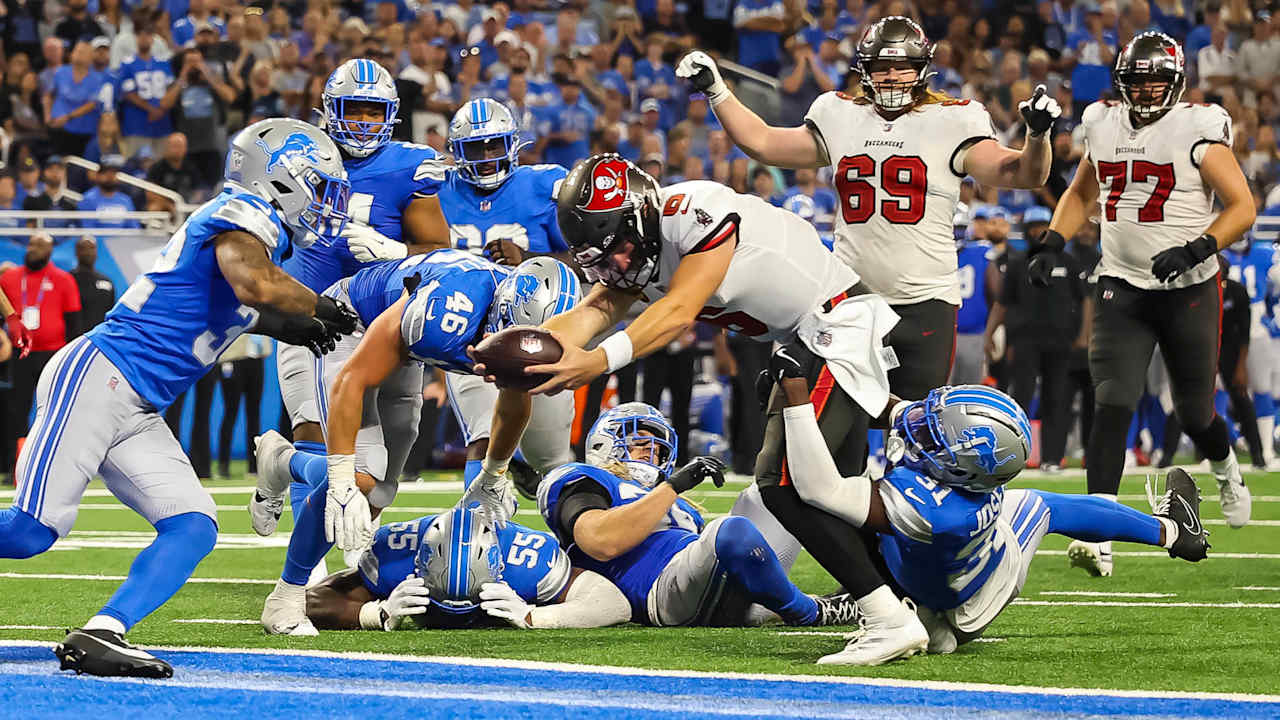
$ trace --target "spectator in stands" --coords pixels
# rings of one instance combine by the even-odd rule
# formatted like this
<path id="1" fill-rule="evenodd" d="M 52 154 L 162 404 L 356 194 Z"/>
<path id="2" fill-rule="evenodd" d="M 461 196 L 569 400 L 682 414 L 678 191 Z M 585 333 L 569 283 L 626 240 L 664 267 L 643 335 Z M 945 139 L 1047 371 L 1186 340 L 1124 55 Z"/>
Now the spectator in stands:
<path id="1" fill-rule="evenodd" d="M 1202 22 L 1190 30 L 1186 36 L 1184 46 L 1184 53 L 1189 62 L 1197 58 L 1200 51 L 1211 43 L 1212 29 L 1222 22 L 1221 9 L 1221 0 L 1209 0 L 1204 6 Z"/>
<path id="2" fill-rule="evenodd" d="M 135 211 L 135 206 L 131 197 L 120 190 L 118 176 L 125 163 L 122 155 L 112 154 L 103 157 L 97 174 L 95 187 L 86 192 L 78 207 L 82 211 L 91 211 L 97 213 L 98 217 L 81 221 L 81 226 L 88 228 L 133 228 L 140 227 L 138 220 L 121 217 L 125 213 Z"/>
<path id="3" fill-rule="evenodd" d="M 124 156 L 125 152 L 122 137 L 121 129 L 116 115 L 113 111 L 101 114 L 98 122 L 97 131 L 86 146 L 83 153 L 84 158 L 92 162 L 101 162 L 102 158 L 108 155 L 119 155 Z"/>
<path id="4" fill-rule="evenodd" d="M 68 340 L 83 334 L 100 324 L 116 301 L 114 283 L 107 277 L 96 270 L 96 263 L 98 255 L 97 241 L 92 235 L 84 235 L 76 242 L 75 249 L 77 264 L 71 273 L 77 286 L 81 302 L 81 309 L 74 332 L 69 334 Z"/>
<path id="5" fill-rule="evenodd" d="M 715 130 L 721 129 L 719 122 L 710 111 L 709 106 L 702 97 L 689 99 L 685 113 L 686 118 L 675 126 L 683 129 L 689 136 L 689 152 L 704 160 L 709 156 L 710 146 L 710 133 Z"/>
<path id="6" fill-rule="evenodd" d="M 784 0 L 739 0 L 735 6 L 733 19 L 738 41 L 738 63 L 769 75 L 776 75 L 781 67 L 781 35 L 787 30 Z"/>
<path id="7" fill-rule="evenodd" d="M 17 87 L 8 91 L 8 99 L 10 110 L 10 116 L 5 122 L 5 128 L 13 140 L 14 146 L 29 146 L 37 144 L 47 136 L 47 129 L 43 119 L 42 102 L 38 75 L 32 70 L 23 74 Z M 17 152 L 11 146 L 11 156 Z"/>
<path id="8" fill-rule="evenodd" d="M 1114 27 L 1114 3 L 1108 2 L 1101 6 L 1093 0 L 1088 0 L 1084 3 L 1085 15 L 1085 28 L 1069 35 L 1066 56 L 1075 63 L 1071 77 L 1074 101 L 1078 112 L 1083 112 L 1083 108 L 1100 97 L 1102 93 L 1110 87 L 1110 71 L 1117 48 L 1118 39 Z M 1104 19 L 1104 8 L 1107 12 L 1107 17 L 1111 22 Z"/>
<path id="9" fill-rule="evenodd" d="M 131 16 L 134 32 L 130 33 L 118 33 L 112 42 L 110 55 L 112 67 L 119 69 L 128 59 L 141 56 L 139 41 L 140 28 L 148 28 L 151 38 L 148 56 L 159 62 L 167 62 L 172 58 L 173 52 L 164 33 L 160 32 L 157 18 L 158 12 L 143 5 L 134 9 Z"/>
<path id="10" fill-rule="evenodd" d="M 731 185 L 740 192 L 745 191 L 744 187 L 737 185 L 732 185 L 731 178 L 736 175 L 745 178 L 749 164 L 749 160 L 743 151 L 731 142 L 724 130 L 714 130 L 709 133 L 709 155 L 708 159 L 709 173 L 712 179 L 723 184 Z"/>
<path id="11" fill-rule="evenodd" d="M 123 7 L 121 0 L 99 0 L 98 4 L 99 10 L 95 18 L 108 40 L 107 48 L 118 34 L 136 32 L 131 19 Z"/>
<path id="12" fill-rule="evenodd" d="M 1207 92 L 1217 92 L 1223 87 L 1234 84 L 1236 79 L 1237 55 L 1227 44 L 1228 32 L 1225 24 L 1220 22 L 1212 28 L 1209 45 L 1201 49 L 1197 57 L 1197 64 L 1200 88 Z"/>
<path id="13" fill-rule="evenodd" d="M 471 98 L 488 95 L 488 90 L 482 78 L 482 65 L 478 48 L 469 47 L 459 51 L 458 58 L 460 66 L 452 86 L 452 105 L 455 111 Z"/>
<path id="14" fill-rule="evenodd" d="M 95 37 L 90 43 L 91 47 L 91 64 L 94 70 L 108 76 L 104 80 L 103 92 L 99 97 L 104 109 L 114 108 L 117 99 L 114 94 L 116 89 L 114 84 L 115 78 L 111 76 L 110 57 L 111 40 L 105 36 Z"/>
<path id="15" fill-rule="evenodd" d="M 1186 38 L 1191 28 L 1191 18 L 1188 12 L 1188 5 L 1180 0 L 1154 0 L 1150 6 L 1150 14 L 1153 21 L 1162 31 L 1180 41 Z"/>
<path id="16" fill-rule="evenodd" d="M 1127 39 L 1145 32 L 1162 32 L 1161 28 L 1152 22 L 1152 14 L 1148 0 L 1130 0 L 1124 11 L 1119 24 L 1122 35 Z"/>
<path id="17" fill-rule="evenodd" d="M 545 162 L 558 164 L 570 169 L 579 160 L 589 155 L 589 135 L 595 126 L 597 113 L 582 96 L 579 81 L 570 75 L 559 75 L 554 80 L 561 94 L 562 105 L 544 115 L 539 132 L 539 142 L 544 144 L 542 153 Z"/>
<path id="18" fill-rule="evenodd" d="M 73 211 L 77 209 L 77 203 L 67 195 L 65 162 L 61 156 L 53 155 L 47 159 L 43 174 L 43 191 L 35 195 L 29 195 L 23 200 L 22 209 L 28 211 L 49 211 L 56 210 Z M 63 227 L 73 225 L 74 221 L 45 220 L 45 227 Z M 34 221 L 28 223 L 34 226 Z"/>
<path id="19" fill-rule="evenodd" d="M 58 68 L 53 77 L 52 86 L 45 96 L 43 103 L 46 124 L 49 128 L 51 146 L 55 153 L 65 155 L 82 155 L 87 144 L 97 129 L 100 113 L 98 94 L 105 79 L 103 75 L 93 70 L 91 66 L 92 50 L 87 42 L 77 42 L 71 51 L 71 62 Z"/>
<path id="20" fill-rule="evenodd" d="M 13 211 L 21 209 L 21 202 L 17 196 L 17 184 L 15 179 L 11 174 L 0 174 L 0 211 Z M 18 228 L 22 222 L 16 218 L 0 218 L 0 228 Z M 8 239 L 17 237 L 0 230 L 0 238 Z"/>
<path id="21" fill-rule="evenodd" d="M 666 41 L 671 42 L 683 48 L 691 48 L 693 43 L 693 37 L 683 16 L 677 11 L 674 0 L 657 0 L 654 15 L 646 19 L 644 26 L 645 34 L 651 36 L 656 34 L 663 37 Z"/>
<path id="22" fill-rule="evenodd" d="M 188 11 L 185 16 L 173 20 L 171 28 L 171 37 L 177 47 L 185 47 L 194 42 L 197 28 L 205 23 L 212 26 L 220 36 L 225 35 L 225 24 L 222 19 L 210 13 L 205 0 L 189 0 Z"/>
<path id="23" fill-rule="evenodd" d="M 270 63 L 266 61 L 256 62 L 249 74 L 247 85 L 240 93 L 234 104 L 234 108 L 242 114 L 244 124 L 250 124 L 259 120 L 272 117 L 283 117 L 289 115 L 285 102 L 274 81 L 274 72 Z"/>
<path id="24" fill-rule="evenodd" d="M 53 88 L 53 78 L 57 70 L 63 65 L 66 46 L 60 38 L 51 36 L 45 39 L 42 44 L 42 54 L 44 69 L 39 73 L 40 83 L 40 90 L 42 95 L 49 93 Z"/>
<path id="25" fill-rule="evenodd" d="M 1270 14 L 1261 10 L 1256 16 L 1252 29 L 1252 36 L 1240 43 L 1238 72 L 1240 79 L 1243 83 L 1242 99 L 1246 105 L 1253 105 L 1256 101 L 1256 93 L 1268 90 L 1274 91 L 1275 86 L 1280 77 L 1280 37 L 1275 34 Z"/>
<path id="26" fill-rule="evenodd" d="M 1055 12 L 1057 5 L 1051 0 L 1040 0 L 1037 4 L 1037 24 L 1039 28 L 1039 41 L 1035 44 L 1044 49 L 1056 60 L 1062 55 L 1066 45 L 1067 31 L 1059 20 Z"/>
<path id="27" fill-rule="evenodd" d="M 818 184 L 816 170 L 809 168 L 801 168 L 794 171 L 795 184 L 787 189 L 785 193 L 786 197 L 801 195 L 812 199 L 814 210 L 813 224 L 820 230 L 830 230 L 834 221 L 834 214 L 838 208 L 838 200 L 832 188 Z"/>
<path id="28" fill-rule="evenodd" d="M 81 42 L 90 42 L 93 38 L 104 35 L 103 28 L 88 14 L 88 0 L 69 0 L 66 6 L 66 15 L 56 26 L 53 34 L 69 47 Z"/>
<path id="29" fill-rule="evenodd" d="M 804 125 L 804 117 L 812 103 L 820 94 L 837 89 L 837 78 L 832 78 L 819 60 L 813 48 L 804 34 L 798 33 L 787 39 L 786 44 L 789 60 L 780 73 L 781 83 L 780 87 L 783 104 L 783 124 L 795 126 Z"/>
<path id="30" fill-rule="evenodd" d="M 40 180 L 40 167 L 33 157 L 25 156 L 18 163 L 18 169 L 16 193 L 16 202 L 20 209 L 27 197 L 39 195 L 45 190 Z"/>
<path id="31" fill-rule="evenodd" d="M 777 191 L 777 185 L 772 171 L 764 165 L 758 165 L 751 172 L 751 179 L 752 193 L 776 206 L 781 206 L 786 198 Z"/>
<path id="32" fill-rule="evenodd" d="M 281 96 L 285 112 L 280 114 L 303 119 L 305 92 L 308 74 L 299 64 L 300 57 L 298 47 L 290 42 L 284 42 L 281 47 L 278 64 L 273 75 L 272 86 Z"/>
<path id="33" fill-rule="evenodd" d="M 660 116 L 659 126 L 665 131 L 670 129 L 677 120 L 674 104 L 677 93 L 677 83 L 673 68 L 663 60 L 664 40 L 660 35 L 649 36 L 645 58 L 635 63 L 636 88 L 638 96 L 642 99 L 641 111 L 650 106 L 646 101 L 651 99 L 659 104 Z"/>
<path id="34" fill-rule="evenodd" d="M 170 62 L 158 58 L 153 54 L 156 38 L 151 24 L 136 25 L 136 54 L 121 65 L 118 71 L 121 88 L 121 117 L 122 143 L 126 157 L 131 157 L 145 144 L 157 151 L 161 142 L 172 130 L 171 112 L 177 101 L 181 90 Z"/>
<path id="35" fill-rule="evenodd" d="M 16 457 L 16 440 L 26 434 L 35 388 L 41 372 L 56 351 L 66 344 L 69 331 L 74 332 L 77 314 L 81 309 L 79 293 L 71 275 L 50 263 L 53 247 L 52 236 L 37 231 L 28 238 L 23 266 L 14 267 L 0 274 L 0 288 L 34 337 L 28 357 L 12 359 L 12 387 L 6 399 L 4 411 L 10 415 L 6 435 L 0 442 Z"/>
<path id="36" fill-rule="evenodd" d="M 161 158 L 154 163 L 146 176 L 149 181 L 175 192 L 187 202 L 194 203 L 201 199 L 198 182 L 199 174 L 187 155 L 187 137 L 178 131 L 166 138 Z M 147 198 L 147 209 L 175 212 L 176 208 L 171 200 L 149 192 Z"/>
<path id="37" fill-rule="evenodd" d="M 5 3 L 5 16 L 0 24 L 0 41 L 8 53 L 24 53 L 31 59 L 39 54 L 41 41 L 39 25 L 43 20 L 44 3 L 38 0 L 15 0 Z"/>
<path id="38" fill-rule="evenodd" d="M 609 45 L 612 55 L 631 58 L 633 61 L 644 54 L 645 43 L 643 26 L 634 8 L 628 5 L 622 5 L 615 11 Z M 723 2 L 727 19 L 728 0 L 710 0 L 714 2 Z M 708 40 L 713 36 L 703 36 Z"/>
<path id="39" fill-rule="evenodd" d="M 220 181 L 227 144 L 226 108 L 235 99 L 235 90 L 228 84 L 225 64 L 216 60 L 205 60 L 200 48 L 211 48 L 214 37 L 208 25 L 197 30 L 197 48 L 183 51 L 178 63 L 181 87 L 175 129 L 189 138 L 189 154 L 194 166 L 199 169 L 199 181 L 201 185 L 212 186 Z"/>
<path id="40" fill-rule="evenodd" d="M 659 146 L 658 150 L 665 154 L 666 142 L 666 134 L 661 125 L 661 105 L 659 101 L 653 98 L 648 98 L 640 103 L 640 112 L 646 135 L 657 139 Z"/>

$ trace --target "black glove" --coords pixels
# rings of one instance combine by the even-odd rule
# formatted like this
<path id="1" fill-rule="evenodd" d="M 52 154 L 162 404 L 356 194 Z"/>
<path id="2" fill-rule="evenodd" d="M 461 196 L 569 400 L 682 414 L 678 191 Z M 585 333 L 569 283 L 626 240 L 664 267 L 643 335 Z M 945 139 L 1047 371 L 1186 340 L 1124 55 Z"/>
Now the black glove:
<path id="1" fill-rule="evenodd" d="M 315 318 L 324 324 L 329 331 L 338 335 L 346 335 L 354 333 L 360 318 L 350 307 L 327 296 L 322 295 L 317 298 L 315 309 Z"/>
<path id="2" fill-rule="evenodd" d="M 1037 245 L 1029 250 L 1028 256 L 1027 275 L 1030 282 L 1034 286 L 1044 288 L 1049 286 L 1053 270 L 1060 258 L 1060 254 L 1065 246 L 1065 239 L 1059 232 L 1047 229 Z"/>
<path id="3" fill-rule="evenodd" d="M 683 493 L 705 481 L 709 480 L 718 488 L 723 486 L 724 480 L 725 463 L 720 459 L 710 456 L 698 456 L 681 468 L 673 473 L 666 481 L 679 494 Z"/>
<path id="4" fill-rule="evenodd" d="M 1212 256 L 1218 251 L 1218 240 L 1207 233 L 1181 246 L 1165 250 L 1152 257 L 1152 275 L 1162 282 L 1168 282 Z"/>
<path id="5" fill-rule="evenodd" d="M 257 322 L 249 329 L 253 332 L 271 337 L 285 343 L 308 348 L 318 357 L 334 349 L 340 334 L 334 332 L 323 322 L 314 317 L 285 313 L 270 308 L 261 310 Z"/>
<path id="6" fill-rule="evenodd" d="M 1033 96 L 1019 105 L 1020 113 L 1032 136 L 1038 137 L 1042 136 L 1052 128 L 1056 120 L 1061 114 L 1061 108 L 1053 97 L 1047 95 L 1046 87 L 1042 84 L 1036 87 Z"/>
<path id="7" fill-rule="evenodd" d="M 794 341 L 778 348 L 771 357 L 767 369 L 770 378 L 775 382 L 780 382 L 786 378 L 807 379 L 810 374 L 817 359 L 816 355 L 812 352 L 800 341 Z"/>

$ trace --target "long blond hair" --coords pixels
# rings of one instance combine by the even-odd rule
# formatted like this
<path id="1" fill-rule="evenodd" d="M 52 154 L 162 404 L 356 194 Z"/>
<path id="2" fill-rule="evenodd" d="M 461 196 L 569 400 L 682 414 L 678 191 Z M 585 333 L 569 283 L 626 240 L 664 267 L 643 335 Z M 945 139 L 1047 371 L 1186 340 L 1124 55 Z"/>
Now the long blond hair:
<path id="1" fill-rule="evenodd" d="M 968 100 L 953 97 L 943 92 L 926 87 L 914 98 L 909 110 L 914 110 L 929 104 L 944 104 L 948 103 L 959 104 L 967 104 Z M 849 99 L 858 104 L 873 104 L 871 98 L 867 96 L 859 84 L 854 93 L 842 93 Z"/>
<path id="2" fill-rule="evenodd" d="M 612 474 L 620 479 L 635 482 L 631 475 L 630 471 L 626 464 L 614 458 L 610 458 L 597 466 L 601 469 Z M 697 510 L 700 515 L 706 516 L 706 509 L 698 503 L 688 498 L 683 498 L 686 502 Z"/>

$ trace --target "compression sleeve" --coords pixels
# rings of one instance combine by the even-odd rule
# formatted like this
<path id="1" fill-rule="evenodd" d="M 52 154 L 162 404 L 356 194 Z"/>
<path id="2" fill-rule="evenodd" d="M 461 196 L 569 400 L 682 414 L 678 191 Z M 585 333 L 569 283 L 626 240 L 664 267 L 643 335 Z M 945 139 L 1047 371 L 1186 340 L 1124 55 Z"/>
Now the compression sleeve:
<path id="1" fill-rule="evenodd" d="M 860 476 L 845 478 L 841 476 L 821 434 L 812 404 L 783 409 L 786 442 L 787 470 L 798 493 L 805 502 L 842 518 L 859 528 L 866 522 L 870 507 L 872 485 L 867 478 Z"/>
<path id="2" fill-rule="evenodd" d="M 572 539 L 574 526 L 578 518 L 585 512 L 595 509 L 607 509 L 612 506 L 611 497 L 593 481 L 578 480 L 572 483 L 562 492 L 556 514 L 557 534 L 560 538 Z"/>
<path id="3" fill-rule="evenodd" d="M 584 571 L 574 578 L 566 592 L 564 601 L 560 603 L 535 607 L 530 613 L 531 626 L 536 629 L 575 628 L 590 628 L 610 626 L 628 622 L 632 614 L 630 605 L 623 593 L 605 577 L 590 571 Z"/>

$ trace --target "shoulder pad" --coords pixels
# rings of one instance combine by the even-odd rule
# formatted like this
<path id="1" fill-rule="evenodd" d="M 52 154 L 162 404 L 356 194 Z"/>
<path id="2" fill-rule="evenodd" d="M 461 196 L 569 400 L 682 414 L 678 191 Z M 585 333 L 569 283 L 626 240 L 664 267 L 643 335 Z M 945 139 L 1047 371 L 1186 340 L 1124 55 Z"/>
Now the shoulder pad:
<path id="1" fill-rule="evenodd" d="M 1081 122 L 1086 126 L 1099 120 L 1107 111 L 1110 106 L 1110 101 L 1095 101 L 1085 108 L 1081 116 Z"/>
<path id="2" fill-rule="evenodd" d="M 220 220 L 255 236 L 269 249 L 274 251 L 278 245 L 280 232 L 274 209 L 260 198 L 247 194 L 236 194 L 222 203 L 212 214 L 213 219 Z"/>

